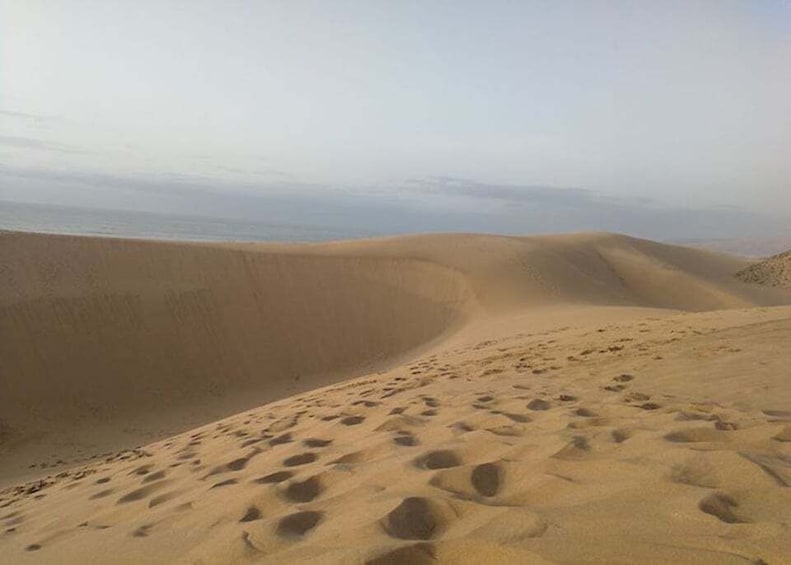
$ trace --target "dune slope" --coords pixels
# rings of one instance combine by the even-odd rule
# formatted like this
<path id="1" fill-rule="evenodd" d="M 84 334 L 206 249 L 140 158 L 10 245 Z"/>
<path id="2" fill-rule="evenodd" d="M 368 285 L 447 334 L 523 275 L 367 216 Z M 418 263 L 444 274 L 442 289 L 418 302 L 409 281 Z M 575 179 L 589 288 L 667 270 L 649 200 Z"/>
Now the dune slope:
<path id="1" fill-rule="evenodd" d="M 558 329 L 514 333 L 510 320 L 495 321 L 484 331 L 467 333 L 401 367 L 287 398 L 137 449 L 115 453 L 95 463 L 0 492 L 0 552 L 9 562 L 218 563 L 667 563 L 784 563 L 791 550 L 791 390 L 787 383 L 791 307 L 780 307 L 698 313 L 656 314 L 632 321 L 600 323 L 584 315 Z"/>
<path id="2" fill-rule="evenodd" d="M 72 431 L 88 445 L 116 445 L 120 441 L 138 442 L 148 434 L 180 429 L 302 390 L 397 356 L 436 338 L 460 322 L 467 292 L 463 279 L 444 266 L 411 259 L 396 260 L 357 256 L 306 256 L 298 252 L 272 253 L 196 245 L 63 236 L 7 234 L 0 237 L 0 351 L 3 391 L 0 400 L 6 447 L 34 448 L 38 437 Z M 48 452 L 50 464 L 66 454 L 57 449 Z"/>
<path id="3" fill-rule="evenodd" d="M 736 276 L 745 282 L 758 284 L 775 287 L 791 288 L 791 250 L 773 256 L 752 265 L 738 272 Z"/>
<path id="4" fill-rule="evenodd" d="M 0 555 L 9 562 L 222 563 L 250 561 L 280 563 L 776 563 L 791 553 L 791 389 L 787 382 L 791 309 L 787 290 L 743 283 L 732 275 L 749 264 L 742 259 L 609 234 L 530 237 L 436 235 L 314 245 L 190 244 L 2 233 L 0 246 L 0 482 Z"/>
<path id="5" fill-rule="evenodd" d="M 522 238 L 478 235 L 430 235 L 312 245 L 197 244 L 12 233 L 0 234 L 0 442 L 0 482 L 70 464 L 115 448 L 133 446 L 304 390 L 388 366 L 458 330 L 482 320 L 555 307 L 587 305 L 701 310 L 782 303 L 786 298 L 780 291 L 741 284 L 731 275 L 748 264 L 741 259 L 609 234 L 587 234 Z"/>

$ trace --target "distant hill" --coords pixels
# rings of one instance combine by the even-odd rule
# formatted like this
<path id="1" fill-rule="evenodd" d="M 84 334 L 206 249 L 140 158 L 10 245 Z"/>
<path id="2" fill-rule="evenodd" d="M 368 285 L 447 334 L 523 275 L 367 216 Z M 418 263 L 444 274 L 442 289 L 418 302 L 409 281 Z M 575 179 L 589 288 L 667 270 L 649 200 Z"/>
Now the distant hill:
<path id="1" fill-rule="evenodd" d="M 743 281 L 767 286 L 791 288 L 791 249 L 750 266 L 738 272 L 736 276 Z"/>

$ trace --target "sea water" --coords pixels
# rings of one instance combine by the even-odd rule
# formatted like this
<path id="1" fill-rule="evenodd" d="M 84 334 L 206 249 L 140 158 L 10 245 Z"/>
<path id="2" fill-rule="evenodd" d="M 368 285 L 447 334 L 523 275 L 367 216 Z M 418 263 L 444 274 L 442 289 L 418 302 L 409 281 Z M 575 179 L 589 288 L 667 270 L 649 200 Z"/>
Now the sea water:
<path id="1" fill-rule="evenodd" d="M 0 201 L 0 230 L 64 234 L 93 235 L 190 241 L 271 241 L 294 242 L 321 241 L 367 237 L 381 235 L 369 231 L 331 227 L 282 223 L 278 224 L 226 218 L 153 213 L 149 212 L 83 208 L 44 204 L 34 204 Z"/>

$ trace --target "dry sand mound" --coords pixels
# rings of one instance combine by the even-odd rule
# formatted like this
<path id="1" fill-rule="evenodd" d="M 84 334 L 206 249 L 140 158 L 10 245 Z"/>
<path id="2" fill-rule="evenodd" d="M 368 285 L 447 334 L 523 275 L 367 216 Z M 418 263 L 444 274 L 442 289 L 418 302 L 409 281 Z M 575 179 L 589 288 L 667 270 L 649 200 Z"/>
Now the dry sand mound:
<path id="1" fill-rule="evenodd" d="M 738 272 L 736 276 L 740 279 L 746 282 L 775 287 L 791 288 L 791 251 L 786 251 L 758 263 L 752 265 Z"/>
<path id="2" fill-rule="evenodd" d="M 188 244 L 4 233 L 0 240 L 0 481 L 10 486 L 0 492 L 0 554 L 14 562 L 229 562 L 255 560 L 267 562 L 473 563 L 488 562 L 777 562 L 791 551 L 788 487 L 791 483 L 791 387 L 785 382 L 791 315 L 786 291 L 742 283 L 732 275 L 747 266 L 742 259 L 609 234 L 530 237 L 435 235 L 316 245 Z"/>
<path id="3" fill-rule="evenodd" d="M 37 435 L 72 431 L 83 443 L 99 445 L 138 445 L 144 435 L 175 431 L 328 382 L 422 346 L 456 326 L 462 317 L 468 291 L 461 276 L 442 265 L 406 258 L 397 261 L 370 256 L 311 255 L 300 252 L 243 250 L 197 245 L 58 236 L 11 234 L 0 236 L 0 354 L 4 391 L 0 398 L 0 416 L 9 430 L 9 440 L 26 450 Z M 48 448 L 50 465 L 69 454 Z"/>
<path id="4" fill-rule="evenodd" d="M 781 295 L 734 281 L 731 274 L 746 265 L 741 259 L 609 234 L 588 234 L 523 238 L 459 234 L 404 237 L 314 245 L 197 244 L 13 233 L 0 234 L 0 377 L 5 387 L 0 399 L 0 449 L 16 455 L 0 458 L 0 482 L 27 472 L 59 467 L 114 448 L 130 447 L 298 392 L 394 364 L 472 321 L 550 307 L 574 305 L 632 306 L 698 310 L 779 303 Z"/>
<path id="5" fill-rule="evenodd" d="M 137 449 L 116 453 L 97 462 L 0 492 L 0 552 L 9 562 L 294 563 L 784 563 L 791 549 L 791 389 L 787 382 L 791 307 L 652 316 L 631 321 L 600 323 L 581 318 L 561 328 L 515 334 L 509 321 L 457 340 L 404 366 L 284 399 Z"/>

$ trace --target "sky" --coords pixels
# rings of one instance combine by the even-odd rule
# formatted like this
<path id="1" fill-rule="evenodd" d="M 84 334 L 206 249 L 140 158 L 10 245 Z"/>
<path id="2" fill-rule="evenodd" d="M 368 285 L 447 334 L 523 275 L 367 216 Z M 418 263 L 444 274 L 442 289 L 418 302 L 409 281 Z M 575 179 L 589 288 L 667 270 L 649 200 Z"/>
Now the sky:
<path id="1" fill-rule="evenodd" d="M 0 200 L 249 217 L 278 214 L 277 220 L 309 221 L 318 214 L 334 222 L 393 225 L 393 230 L 534 232 L 603 229 L 653 235 L 667 230 L 706 234 L 781 230 L 791 224 L 791 6 L 790 0 L 572 1 L 380 1 L 26 0 L 0 0 Z"/>

